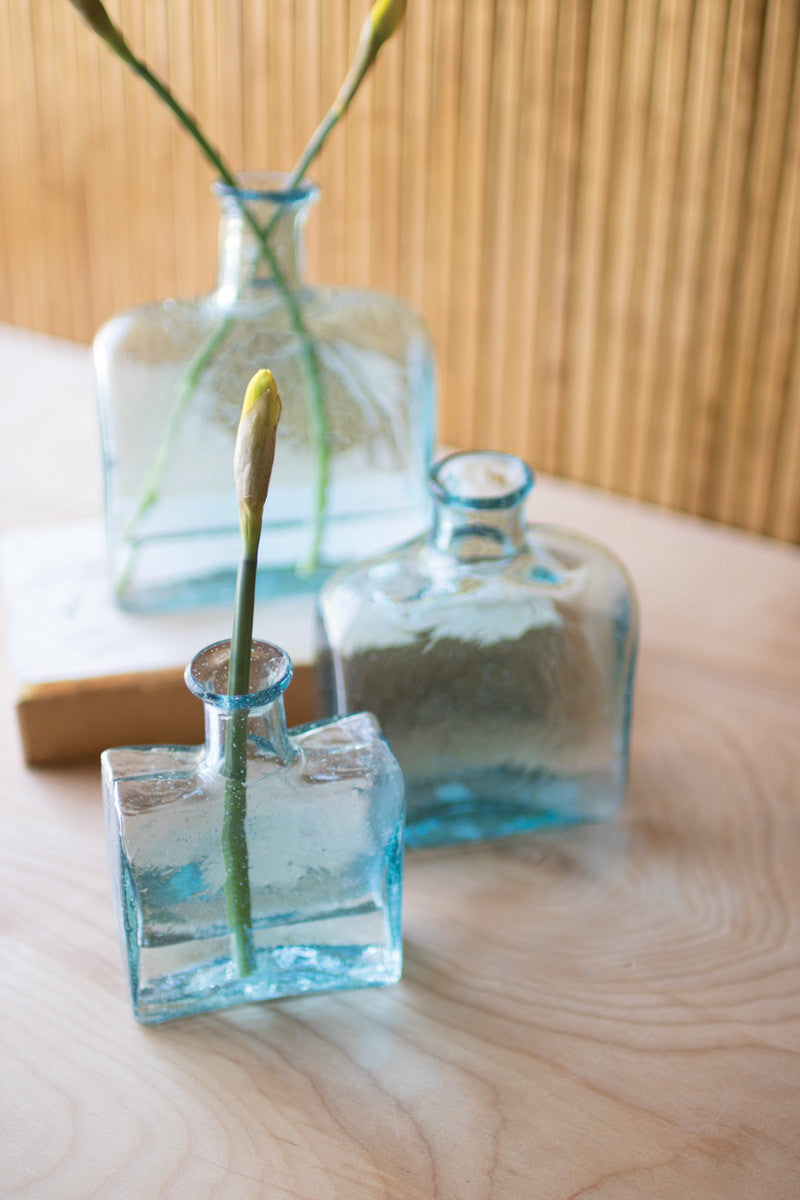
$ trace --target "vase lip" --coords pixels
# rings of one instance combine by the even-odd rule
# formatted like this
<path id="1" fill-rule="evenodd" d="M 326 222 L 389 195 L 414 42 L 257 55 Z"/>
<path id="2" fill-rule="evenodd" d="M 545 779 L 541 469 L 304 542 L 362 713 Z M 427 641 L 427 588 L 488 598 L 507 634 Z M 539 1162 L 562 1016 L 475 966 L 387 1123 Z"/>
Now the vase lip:
<path id="1" fill-rule="evenodd" d="M 244 695 L 227 695 L 227 678 L 231 641 L 227 639 L 210 644 L 197 653 L 185 669 L 184 678 L 188 689 L 205 703 L 223 711 L 250 710 L 265 707 L 280 697 L 292 679 L 293 669 L 291 658 L 281 647 L 269 642 L 252 640 L 250 685 L 255 689 Z"/>
<path id="2" fill-rule="evenodd" d="M 506 452 L 481 450 L 453 452 L 434 464 L 429 473 L 430 490 L 437 500 L 450 506 L 486 511 L 512 508 L 521 504 L 534 486 L 535 478 L 533 471 L 520 457 Z"/>
<path id="3" fill-rule="evenodd" d="M 245 201 L 266 202 L 286 207 L 304 204 L 317 198 L 319 194 L 319 186 L 310 180 L 304 179 L 290 189 L 286 189 L 286 183 L 291 177 L 288 172 L 249 170 L 235 173 L 238 186 L 233 186 L 220 180 L 215 181 L 212 185 L 213 194 L 223 200 L 234 198 Z"/>

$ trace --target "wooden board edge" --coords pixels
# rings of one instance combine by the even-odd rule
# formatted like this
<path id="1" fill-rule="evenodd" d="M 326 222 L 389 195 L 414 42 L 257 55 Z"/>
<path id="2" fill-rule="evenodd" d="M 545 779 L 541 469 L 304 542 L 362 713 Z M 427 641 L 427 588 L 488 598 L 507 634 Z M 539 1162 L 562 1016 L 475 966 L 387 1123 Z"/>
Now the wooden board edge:
<path id="1" fill-rule="evenodd" d="M 117 745 L 178 744 L 199 744 L 203 738 L 203 706 L 186 688 L 181 667 L 114 676 L 45 682 L 24 687 L 17 696 L 16 709 L 24 760 L 30 766 L 57 765 L 97 758 L 104 748 Z M 295 665 L 294 676 L 284 698 L 289 727 L 315 720 L 319 713 L 313 666 Z"/>

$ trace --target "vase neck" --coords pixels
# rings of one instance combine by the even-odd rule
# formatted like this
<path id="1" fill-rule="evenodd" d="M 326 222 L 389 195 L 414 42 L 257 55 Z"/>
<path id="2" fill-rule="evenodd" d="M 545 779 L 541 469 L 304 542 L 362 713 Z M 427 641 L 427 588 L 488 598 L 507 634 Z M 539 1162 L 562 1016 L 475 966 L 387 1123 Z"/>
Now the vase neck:
<path id="1" fill-rule="evenodd" d="M 275 272 L 276 266 L 287 285 L 294 290 L 303 281 L 305 269 L 305 227 L 311 207 L 319 194 L 315 186 L 305 183 L 290 191 L 284 191 L 285 177 L 277 174 L 255 173 L 239 175 L 241 186 L 237 189 L 218 183 L 213 187 L 221 208 L 220 219 L 217 286 L 216 296 L 224 307 L 239 299 L 252 300 L 274 295 L 276 289 Z M 262 230 L 269 230 L 268 243 L 270 254 L 266 255 L 244 209 Z"/>
<path id="2" fill-rule="evenodd" d="M 248 757 L 271 758 L 282 764 L 288 763 L 298 755 L 290 740 L 287 728 L 283 698 L 279 697 L 269 705 L 255 709 L 222 709 L 211 703 L 205 703 L 205 737 L 204 756 L 206 764 L 222 773 L 226 774 L 226 745 L 230 745 L 234 725 L 238 722 L 242 727 L 248 747 Z"/>
<path id="3" fill-rule="evenodd" d="M 289 738 L 285 716 L 283 693 L 292 678 L 292 664 L 285 652 L 272 643 L 252 642 L 250 673 L 250 691 L 243 695 L 227 695 L 230 642 L 214 643 L 200 652 L 186 670 L 185 677 L 189 689 L 203 701 L 205 716 L 205 759 L 207 764 L 224 773 L 227 769 L 226 756 L 235 740 L 247 745 L 247 757 L 272 758 L 283 764 L 297 757 L 297 752 Z"/>
<path id="4" fill-rule="evenodd" d="M 524 502 L 533 485 L 533 474 L 522 460 L 507 454 L 483 451 L 455 453 L 435 465 L 430 474 L 430 487 L 435 503 L 431 543 L 438 550 L 463 562 L 471 562 L 509 558 L 527 546 Z"/>

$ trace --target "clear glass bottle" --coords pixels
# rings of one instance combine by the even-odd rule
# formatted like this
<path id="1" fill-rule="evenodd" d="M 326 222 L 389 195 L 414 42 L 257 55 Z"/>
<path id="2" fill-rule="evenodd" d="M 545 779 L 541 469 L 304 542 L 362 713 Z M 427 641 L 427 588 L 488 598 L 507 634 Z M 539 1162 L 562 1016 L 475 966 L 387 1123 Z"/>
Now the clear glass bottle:
<path id="1" fill-rule="evenodd" d="M 406 783 L 406 846 L 495 837 L 542 826 L 611 817 L 623 803 L 627 775 L 633 675 L 637 640 L 637 607 L 630 580 L 622 564 L 605 548 L 565 529 L 525 524 L 524 503 L 534 481 L 531 471 L 519 458 L 499 453 L 452 454 L 433 468 L 430 478 L 435 507 L 432 531 L 400 548 L 336 572 L 320 590 L 321 690 L 328 711 L 345 712 L 367 707 L 375 714 L 403 769 Z"/>
<path id="2" fill-rule="evenodd" d="M 316 587 L 332 567 L 351 559 L 354 545 L 373 553 L 424 529 L 428 517 L 424 480 L 432 455 L 435 424 L 435 364 L 423 320 L 402 299 L 372 291 L 309 285 L 304 280 L 304 228 L 318 189 L 308 184 L 283 193 L 283 176 L 262 173 L 242 175 L 240 191 L 216 184 L 221 210 L 218 281 L 210 296 L 138 306 L 113 318 L 96 334 L 94 354 L 104 457 L 107 535 L 111 575 L 117 601 L 127 609 L 154 610 L 227 600 L 233 596 L 240 543 L 230 468 L 241 394 L 255 371 L 266 365 L 273 370 L 283 403 L 280 438 L 260 550 L 259 595 Z M 264 229 L 274 219 L 269 239 L 279 270 L 300 310 L 317 355 L 323 399 L 322 419 L 314 404 L 303 343 L 294 326 L 286 296 L 242 213 L 243 201 Z M 318 488 L 328 478 L 321 519 Z M 198 368 L 205 349 L 209 361 Z"/>
<path id="3" fill-rule="evenodd" d="M 206 739 L 203 747 L 156 746 L 109 749 L 102 754 L 103 786 L 115 914 L 137 1020 L 154 1023 L 241 1003 L 303 993 L 390 983 L 400 978 L 403 788 L 401 772 L 373 717 L 366 713 L 287 730 L 282 696 L 293 671 L 285 652 L 268 643 L 254 642 L 249 695 L 226 696 L 229 641 L 203 649 L 186 670 L 187 685 L 205 703 Z M 233 721 L 247 726 L 246 782 L 239 788 L 225 750 Z M 240 820 L 245 865 L 234 878 L 222 851 L 223 829 Z M 249 887 L 249 918 L 243 928 L 244 952 L 236 946 L 226 904 Z"/>

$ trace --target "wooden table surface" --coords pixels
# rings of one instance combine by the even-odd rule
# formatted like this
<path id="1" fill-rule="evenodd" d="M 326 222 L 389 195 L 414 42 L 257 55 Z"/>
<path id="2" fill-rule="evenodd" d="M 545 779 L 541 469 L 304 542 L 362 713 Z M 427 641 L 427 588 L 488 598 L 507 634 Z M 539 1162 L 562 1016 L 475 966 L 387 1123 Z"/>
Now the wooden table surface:
<path id="1" fill-rule="evenodd" d="M 395 987 L 249 1007 L 147 1030 L 131 1019 L 112 921 L 97 765 L 34 770 L 23 767 L 9 700 L 0 740 L 0 1196 L 34 1198 L 357 1200 L 575 1200 L 798 1200 L 800 1185 L 800 559 L 798 550 L 554 481 L 541 481 L 531 511 L 603 538 L 626 560 L 642 604 L 643 634 L 635 704 L 631 789 L 624 817 L 614 823 L 478 846 L 409 853 L 406 863 L 404 979 Z M 94 430 L 86 353 L 7 335 L 1 338 L 4 523 L 31 522 L 86 515 L 97 504 Z M 57 360 L 71 375 L 66 401 L 47 366 Z M 10 371 L 19 350 L 30 370 Z M 9 697 L 8 671 L 3 664 L 0 691 Z"/>

